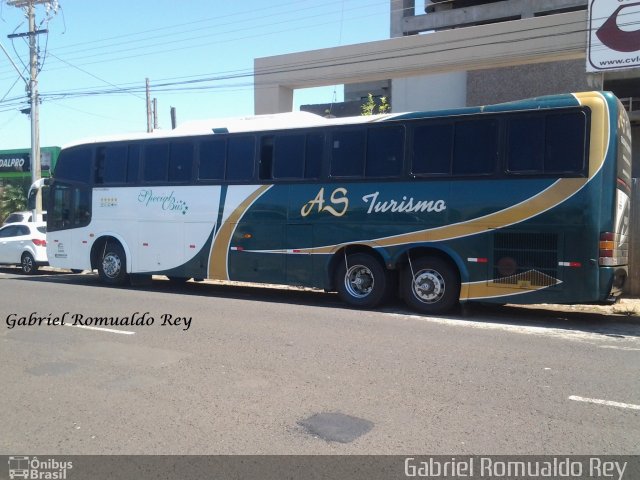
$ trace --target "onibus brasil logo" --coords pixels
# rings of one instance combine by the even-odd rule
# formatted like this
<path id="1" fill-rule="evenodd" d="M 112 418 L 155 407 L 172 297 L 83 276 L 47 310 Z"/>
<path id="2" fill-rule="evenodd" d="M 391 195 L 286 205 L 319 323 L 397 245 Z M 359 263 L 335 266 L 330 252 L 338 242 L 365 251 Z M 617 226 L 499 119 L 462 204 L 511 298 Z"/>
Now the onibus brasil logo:
<path id="1" fill-rule="evenodd" d="M 59 461 L 49 457 L 45 460 L 41 460 L 36 457 L 22 456 L 9 456 L 8 462 L 9 476 L 10 480 L 17 479 L 60 480 L 64 480 L 69 478 L 66 473 L 74 467 L 71 461 Z"/>

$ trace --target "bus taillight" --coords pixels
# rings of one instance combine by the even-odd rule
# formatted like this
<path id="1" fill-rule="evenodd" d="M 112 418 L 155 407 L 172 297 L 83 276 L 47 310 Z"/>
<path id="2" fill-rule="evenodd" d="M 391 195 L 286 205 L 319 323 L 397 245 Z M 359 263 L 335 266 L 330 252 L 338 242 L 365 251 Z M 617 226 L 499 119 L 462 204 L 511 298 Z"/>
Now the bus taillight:
<path id="1" fill-rule="evenodd" d="M 599 265 L 604 266 L 625 265 L 628 261 L 628 253 L 626 249 L 626 242 L 621 244 L 619 237 L 619 235 L 612 232 L 601 232 L 599 244 Z"/>

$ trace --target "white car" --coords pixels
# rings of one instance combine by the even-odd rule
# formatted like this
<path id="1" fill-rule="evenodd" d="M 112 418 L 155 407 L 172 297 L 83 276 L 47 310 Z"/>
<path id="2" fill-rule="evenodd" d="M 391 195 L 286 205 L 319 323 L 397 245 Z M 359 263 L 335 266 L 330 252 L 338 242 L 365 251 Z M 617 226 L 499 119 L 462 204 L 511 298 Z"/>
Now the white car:
<path id="1" fill-rule="evenodd" d="M 3 226 L 10 223 L 14 223 L 31 222 L 32 220 L 32 211 L 22 211 L 18 212 L 14 212 L 8 215 L 4 221 Z M 47 217 L 46 216 L 48 212 L 44 211 L 38 215 L 38 221 L 46 222 Z"/>
<path id="2" fill-rule="evenodd" d="M 46 224 L 43 222 L 21 222 L 4 225 L 0 229 L 0 264 L 9 265 L 20 265 L 22 272 L 26 274 L 31 274 L 36 272 L 40 266 L 48 265 L 48 261 L 46 251 Z"/>

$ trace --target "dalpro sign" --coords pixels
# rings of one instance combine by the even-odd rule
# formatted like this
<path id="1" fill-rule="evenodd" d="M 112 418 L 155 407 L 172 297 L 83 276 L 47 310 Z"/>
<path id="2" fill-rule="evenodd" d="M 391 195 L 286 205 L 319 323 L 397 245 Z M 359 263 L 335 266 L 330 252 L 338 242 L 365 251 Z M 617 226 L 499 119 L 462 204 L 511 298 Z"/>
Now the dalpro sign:
<path id="1" fill-rule="evenodd" d="M 589 39 L 587 61 L 587 71 L 592 72 L 636 68 L 640 67 L 640 0 L 590 0 L 589 7 Z"/>

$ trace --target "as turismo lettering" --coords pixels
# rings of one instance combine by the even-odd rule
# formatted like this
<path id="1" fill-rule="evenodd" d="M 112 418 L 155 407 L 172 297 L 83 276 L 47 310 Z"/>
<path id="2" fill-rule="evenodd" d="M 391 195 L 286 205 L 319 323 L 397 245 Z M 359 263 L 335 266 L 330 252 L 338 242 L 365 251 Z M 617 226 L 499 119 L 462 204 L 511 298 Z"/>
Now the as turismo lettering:
<path id="1" fill-rule="evenodd" d="M 363 201 L 369 205 L 367 214 L 375 213 L 396 212 L 408 213 L 415 212 L 441 212 L 447 209 L 445 200 L 421 200 L 415 201 L 413 197 L 408 198 L 404 195 L 401 201 L 393 199 L 378 202 L 379 192 L 375 192 L 362 197 Z"/>

